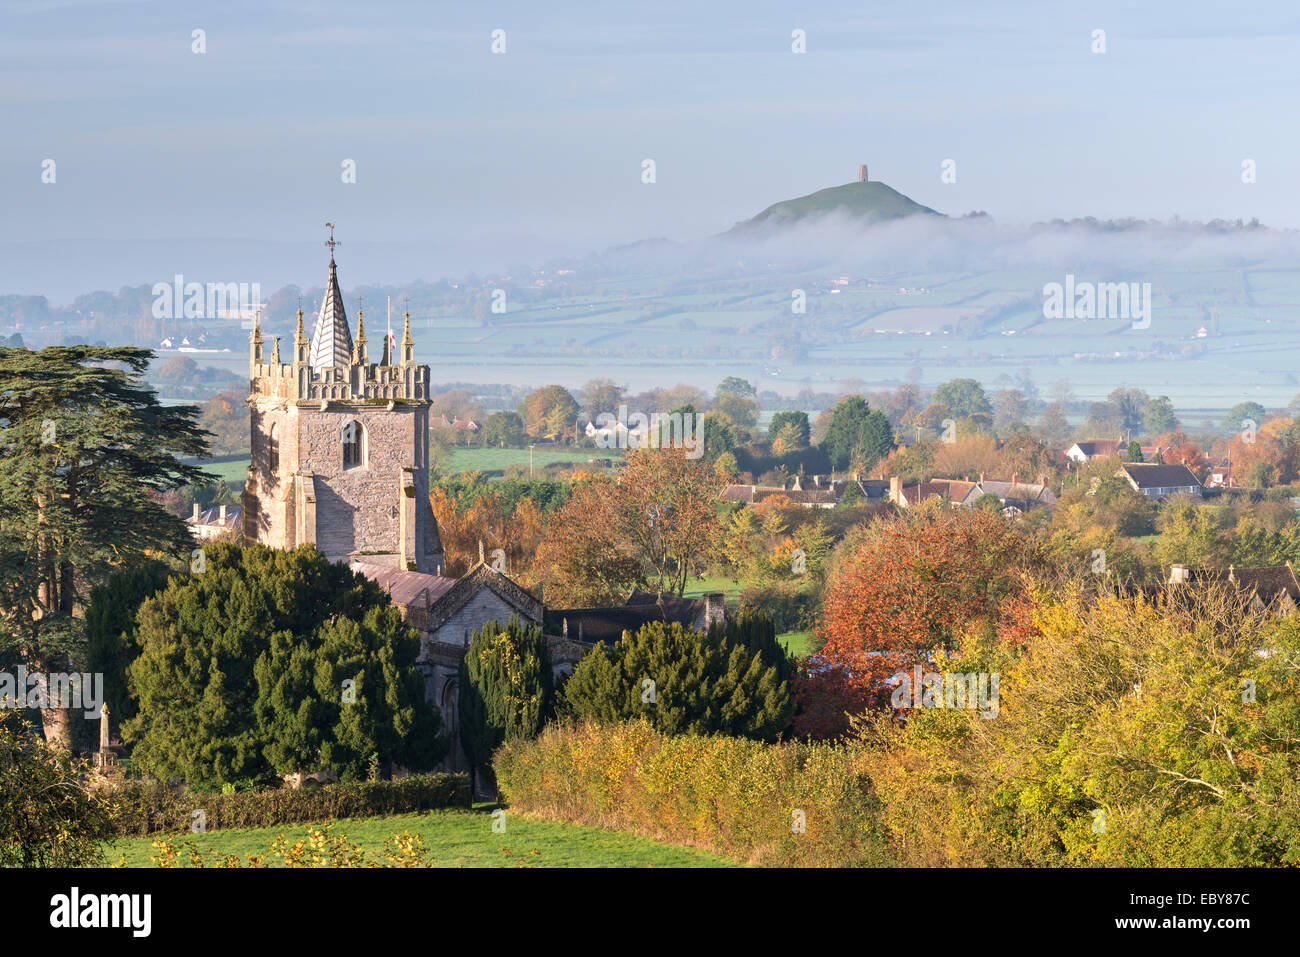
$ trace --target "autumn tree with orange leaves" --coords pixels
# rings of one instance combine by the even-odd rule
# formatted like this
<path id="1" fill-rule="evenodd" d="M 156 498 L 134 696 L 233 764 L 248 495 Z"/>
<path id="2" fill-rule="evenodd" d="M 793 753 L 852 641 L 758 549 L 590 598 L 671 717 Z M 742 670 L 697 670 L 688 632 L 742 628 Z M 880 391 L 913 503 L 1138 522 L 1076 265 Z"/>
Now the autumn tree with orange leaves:
<path id="1" fill-rule="evenodd" d="M 682 595 L 690 574 L 706 565 L 716 546 L 718 498 L 722 480 L 703 458 L 690 458 L 679 448 L 646 449 L 631 451 L 615 479 L 596 479 L 578 486 L 571 501 L 551 518 L 537 559 L 544 568 L 548 604 L 582 604 L 620 600 L 632 585 L 642 583 L 662 594 Z"/>
<path id="2" fill-rule="evenodd" d="M 926 660 L 937 650 L 956 648 L 962 636 L 972 631 L 994 632 L 1017 602 L 1024 587 L 1022 574 L 1039 566 L 1038 549 L 1015 523 L 984 509 L 952 508 L 938 502 L 910 510 L 896 520 L 872 523 L 865 535 L 848 540 L 853 554 L 837 556 L 824 601 L 824 613 L 818 632 L 824 643 L 793 683 L 801 707 L 794 724 L 797 734 L 832 737 L 848 725 L 844 712 L 880 705 L 889 697 L 884 681 L 894 673 Z"/>
<path id="3" fill-rule="evenodd" d="M 488 491 L 479 494 L 462 510 L 446 490 L 437 487 L 429 495 L 444 551 L 444 575 L 460 577 L 478 562 L 480 543 L 488 563 L 494 562 L 493 553 L 500 549 L 505 573 L 525 587 L 534 588 L 538 578 L 533 560 L 543 536 L 543 515 L 537 505 L 530 498 L 520 498 L 511 511 L 500 492 Z"/>

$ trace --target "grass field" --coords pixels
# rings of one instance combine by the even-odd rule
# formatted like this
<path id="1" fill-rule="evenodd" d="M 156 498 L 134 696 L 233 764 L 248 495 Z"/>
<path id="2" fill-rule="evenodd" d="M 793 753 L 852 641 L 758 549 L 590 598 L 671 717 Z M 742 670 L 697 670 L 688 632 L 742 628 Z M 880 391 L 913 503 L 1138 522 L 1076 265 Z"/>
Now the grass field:
<path id="1" fill-rule="evenodd" d="M 708 576 L 701 578 L 691 577 L 687 582 L 682 597 L 697 598 L 707 593 L 722 592 L 727 599 L 732 599 L 738 597 L 743 587 L 737 580 L 719 576 Z"/>
<path id="2" fill-rule="evenodd" d="M 813 632 L 809 630 L 783 633 L 777 636 L 777 640 L 786 648 L 787 652 L 797 657 L 805 657 L 813 651 Z"/>
<path id="3" fill-rule="evenodd" d="M 526 449 L 458 448 L 450 451 L 443 472 L 448 475 L 471 470 L 487 473 L 503 473 L 506 466 L 520 466 L 527 468 L 530 463 L 530 452 Z M 537 449 L 532 452 L 532 465 L 538 469 L 558 463 L 570 463 L 575 466 L 584 466 L 588 459 L 617 457 L 618 453 L 606 450 L 580 449 Z"/>
<path id="4" fill-rule="evenodd" d="M 242 491 L 247 476 L 247 472 L 250 462 L 249 457 L 231 461 L 205 464 L 201 466 L 204 470 L 225 480 L 228 486 L 235 492 Z"/>
<path id="5" fill-rule="evenodd" d="M 421 836 L 434 867 L 733 867 L 737 864 L 700 850 L 674 846 L 623 832 L 532 818 L 505 812 L 505 833 L 493 833 L 489 805 L 471 811 L 455 810 L 337 821 L 331 830 L 364 848 L 367 860 L 382 860 L 385 840 L 405 830 Z M 307 836 L 307 824 L 277 828 L 235 829 L 172 838 L 178 847 L 185 841 L 193 843 L 206 856 L 265 854 L 277 835 L 283 834 L 291 843 Z M 152 867 L 153 837 L 123 839 L 104 846 L 108 864 L 124 862 L 126 867 Z"/>

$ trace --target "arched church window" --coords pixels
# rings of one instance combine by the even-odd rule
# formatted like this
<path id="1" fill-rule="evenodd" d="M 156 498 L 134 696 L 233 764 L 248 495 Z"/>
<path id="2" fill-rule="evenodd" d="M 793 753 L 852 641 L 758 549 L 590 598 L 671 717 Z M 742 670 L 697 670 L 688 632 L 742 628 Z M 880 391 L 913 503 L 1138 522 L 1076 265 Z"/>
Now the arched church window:
<path id="1" fill-rule="evenodd" d="M 269 474 L 273 477 L 278 473 L 280 462 L 279 463 L 278 432 L 278 423 L 272 425 L 268 435 L 267 446 L 267 465 Z"/>
<path id="2" fill-rule="evenodd" d="M 343 463 L 345 469 L 357 468 L 365 465 L 365 430 L 359 422 L 354 420 L 349 422 L 344 426 L 342 434 L 343 444 Z"/>

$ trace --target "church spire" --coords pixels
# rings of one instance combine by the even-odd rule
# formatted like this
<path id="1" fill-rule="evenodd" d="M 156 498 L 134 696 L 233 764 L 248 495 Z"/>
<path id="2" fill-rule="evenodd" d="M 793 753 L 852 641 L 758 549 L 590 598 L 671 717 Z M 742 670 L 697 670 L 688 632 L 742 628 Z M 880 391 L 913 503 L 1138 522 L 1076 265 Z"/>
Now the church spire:
<path id="1" fill-rule="evenodd" d="M 314 372 L 329 368 L 348 369 L 352 359 L 353 345 L 337 276 L 332 247 L 328 282 L 317 319 L 310 346 L 310 365 Z"/>

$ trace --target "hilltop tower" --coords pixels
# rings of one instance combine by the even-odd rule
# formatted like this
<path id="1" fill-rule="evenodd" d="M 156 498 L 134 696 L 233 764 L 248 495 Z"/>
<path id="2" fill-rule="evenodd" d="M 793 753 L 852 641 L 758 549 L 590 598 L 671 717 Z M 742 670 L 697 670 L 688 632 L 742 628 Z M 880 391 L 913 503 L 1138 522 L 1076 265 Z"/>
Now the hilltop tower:
<path id="1" fill-rule="evenodd" d="M 428 496 L 430 371 L 427 365 L 415 365 L 408 312 L 399 356 L 391 361 L 386 341 L 381 363 L 369 364 L 363 317 L 360 310 L 355 344 L 348 325 L 331 244 L 328 282 L 310 341 L 306 337 L 300 308 L 290 363 L 280 362 L 278 338 L 269 362 L 264 360 L 260 318 L 255 318 L 250 344 L 250 418 L 251 460 L 242 501 L 244 539 L 283 549 L 313 542 L 331 560 L 365 563 L 434 574 L 440 573 L 444 555 Z"/>
<path id="2" fill-rule="evenodd" d="M 868 182 L 868 166 L 862 163 L 859 167 L 858 182 Z"/>

